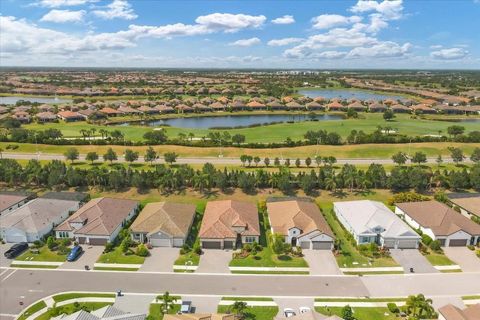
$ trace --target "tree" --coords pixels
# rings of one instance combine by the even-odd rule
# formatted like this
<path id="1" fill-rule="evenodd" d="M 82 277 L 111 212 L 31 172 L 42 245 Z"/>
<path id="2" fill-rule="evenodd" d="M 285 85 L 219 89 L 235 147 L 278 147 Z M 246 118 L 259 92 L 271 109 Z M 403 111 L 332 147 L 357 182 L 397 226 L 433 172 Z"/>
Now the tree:
<path id="1" fill-rule="evenodd" d="M 384 120 L 389 121 L 395 118 L 395 114 L 394 113 L 391 109 L 387 109 L 383 114 L 383 116 Z"/>
<path id="2" fill-rule="evenodd" d="M 455 137 L 464 133 L 465 129 L 465 127 L 457 125 L 454 125 L 447 128 L 447 133 L 452 136 L 453 135 Z"/>
<path id="3" fill-rule="evenodd" d="M 295 165 L 298 169 L 301 165 L 301 161 L 298 157 L 295 161 Z"/>
<path id="4" fill-rule="evenodd" d="M 309 168 L 312 162 L 312 161 L 310 157 L 308 157 L 305 159 L 305 163 L 308 168 Z"/>
<path id="5" fill-rule="evenodd" d="M 104 161 L 110 161 L 111 165 L 113 162 L 113 161 L 117 160 L 117 155 L 115 151 L 111 148 L 109 148 L 105 154 L 103 156 Z"/>
<path id="6" fill-rule="evenodd" d="M 457 165 L 465 159 L 465 157 L 462 150 L 460 148 L 450 147 L 448 149 L 450 152 L 451 157 L 455 164 Z"/>
<path id="7" fill-rule="evenodd" d="M 356 318 L 354 317 L 352 308 L 348 305 L 347 305 L 342 308 L 342 319 L 347 320 L 355 320 Z"/>
<path id="8" fill-rule="evenodd" d="M 246 314 L 247 307 L 247 303 L 242 301 L 235 301 L 233 305 L 231 307 L 231 311 L 235 314 L 237 318 L 242 319 L 244 319 Z"/>
<path id="9" fill-rule="evenodd" d="M 158 160 L 158 155 L 156 151 L 150 146 L 149 145 L 149 149 L 148 147 L 144 156 L 144 161 L 149 162 L 150 162 L 150 166 L 157 158 Z"/>
<path id="10" fill-rule="evenodd" d="M 286 158 L 284 162 L 284 164 L 286 167 L 290 167 L 290 159 L 288 158 Z"/>
<path id="11" fill-rule="evenodd" d="M 281 165 L 280 160 L 278 157 L 275 157 L 274 161 L 274 165 L 275 167 L 279 167 Z"/>
<path id="12" fill-rule="evenodd" d="M 480 161 L 480 147 L 479 149 L 478 147 L 474 149 L 470 157 L 471 161 L 477 163 L 479 163 Z"/>
<path id="13" fill-rule="evenodd" d="M 238 145 L 239 145 L 245 142 L 245 136 L 240 134 L 236 134 L 231 137 L 232 142 Z"/>
<path id="14" fill-rule="evenodd" d="M 443 162 L 443 159 L 441 154 L 439 154 L 435 161 L 436 161 L 436 162 L 438 166 L 439 168 Z"/>
<path id="15" fill-rule="evenodd" d="M 149 145 L 150 144 L 162 144 L 166 142 L 167 141 L 167 137 L 165 132 L 163 131 L 165 130 L 155 130 L 147 132 L 146 132 L 143 137 Z"/>
<path id="16" fill-rule="evenodd" d="M 427 162 L 427 158 L 425 153 L 421 152 L 416 152 L 412 157 L 411 159 L 410 159 L 412 163 L 415 163 L 419 165 L 422 163 L 426 163 Z"/>
<path id="17" fill-rule="evenodd" d="M 166 152 L 168 153 L 164 153 L 164 158 L 165 162 L 169 163 L 171 165 L 175 162 L 178 156 L 179 155 L 174 152 Z"/>
<path id="18" fill-rule="evenodd" d="M 261 160 L 260 157 L 256 156 L 253 158 L 253 160 L 256 166 L 258 166 L 258 164 L 259 164 Z"/>
<path id="19" fill-rule="evenodd" d="M 283 235 L 276 233 L 274 233 L 270 235 L 271 239 L 271 241 L 270 239 L 272 249 L 275 254 L 279 255 L 283 253 L 284 253 L 285 245 L 285 240 Z"/>
<path id="20" fill-rule="evenodd" d="M 322 162 L 322 157 L 320 156 L 316 156 L 315 158 L 315 162 L 318 168 L 321 164 Z"/>
<path id="21" fill-rule="evenodd" d="M 165 314 L 174 309 L 174 304 L 177 300 L 177 298 L 173 296 L 170 296 L 170 294 L 167 290 L 163 295 L 160 296 L 160 295 L 156 297 L 156 302 L 158 303 L 159 300 L 161 300 L 160 307 L 160 311 L 163 313 L 161 314 Z"/>
<path id="22" fill-rule="evenodd" d="M 401 152 L 398 152 L 392 156 L 392 161 L 398 165 L 404 165 L 408 159 L 408 157 L 405 153 Z"/>
<path id="23" fill-rule="evenodd" d="M 248 168 L 249 167 L 251 166 L 251 162 L 253 161 L 253 156 L 247 155 Z"/>
<path id="24" fill-rule="evenodd" d="M 130 149 L 127 149 L 126 148 L 124 157 L 126 162 L 132 163 L 138 160 L 139 155 L 138 152 L 136 152 Z"/>
<path id="25" fill-rule="evenodd" d="M 270 163 L 270 159 L 267 157 L 265 158 L 264 159 L 264 163 L 266 167 L 269 167 Z"/>
<path id="26" fill-rule="evenodd" d="M 79 158 L 79 151 L 75 148 L 68 148 L 64 154 L 64 155 L 66 159 L 71 161 L 71 163 L 72 163 Z"/>
<path id="27" fill-rule="evenodd" d="M 92 166 L 94 162 L 94 161 L 98 160 L 99 157 L 97 153 L 93 151 L 94 152 L 89 152 L 86 154 L 86 158 L 85 158 L 86 160 L 91 162 Z"/>
<path id="28" fill-rule="evenodd" d="M 415 319 L 431 319 L 435 312 L 432 303 L 432 299 L 426 299 L 423 294 L 415 295 L 409 295 L 405 304 L 406 306 L 407 314 Z"/>
<path id="29" fill-rule="evenodd" d="M 248 155 L 242 154 L 240 157 L 240 161 L 242 162 L 242 166 L 245 166 L 246 161 L 247 163 Z"/>

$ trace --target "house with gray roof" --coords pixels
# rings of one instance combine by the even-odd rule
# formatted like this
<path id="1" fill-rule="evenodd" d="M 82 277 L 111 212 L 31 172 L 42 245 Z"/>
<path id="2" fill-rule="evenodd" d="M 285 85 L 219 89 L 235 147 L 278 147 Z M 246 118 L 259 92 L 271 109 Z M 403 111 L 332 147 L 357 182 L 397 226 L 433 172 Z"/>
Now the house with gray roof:
<path id="1" fill-rule="evenodd" d="M 33 242 L 37 240 L 41 240 L 44 236 L 49 234 L 55 227 L 67 219 L 69 215 L 79 209 L 81 201 L 74 199 L 68 199 L 68 197 L 55 198 L 50 196 L 37 198 L 16 209 L 8 214 L 0 216 L 0 236 L 7 242 L 15 243 L 22 242 Z"/>
<path id="2" fill-rule="evenodd" d="M 101 308 L 90 312 L 83 310 L 78 311 L 69 315 L 65 314 L 60 315 L 56 317 L 52 318 L 52 320 L 145 320 L 146 316 L 145 314 L 129 313 L 123 311 L 111 305 L 106 306 Z"/>
<path id="3" fill-rule="evenodd" d="M 5 215 L 11 212 L 24 204 L 29 201 L 29 196 L 25 194 L 21 193 L 9 192 L 3 192 L 1 193 L 0 194 L 0 216 Z"/>
<path id="4" fill-rule="evenodd" d="M 359 244 L 376 243 L 377 245 L 388 248 L 400 249 L 413 248 L 418 248 L 421 237 L 413 230 L 401 219 L 381 202 L 365 200 L 354 201 L 334 202 L 334 211 L 338 219 L 345 229 L 352 234 L 358 245 Z"/>

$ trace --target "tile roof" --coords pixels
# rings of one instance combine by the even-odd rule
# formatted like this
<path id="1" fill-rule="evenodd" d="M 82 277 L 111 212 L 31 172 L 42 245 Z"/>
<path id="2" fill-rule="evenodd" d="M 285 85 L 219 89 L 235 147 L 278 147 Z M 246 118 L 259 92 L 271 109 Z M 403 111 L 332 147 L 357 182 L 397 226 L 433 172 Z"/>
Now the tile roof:
<path id="1" fill-rule="evenodd" d="M 480 194 L 474 194 L 472 195 L 466 194 L 464 195 L 459 195 L 451 196 L 449 195 L 450 200 L 453 204 L 465 209 L 467 211 L 479 217 L 480 217 Z"/>
<path id="2" fill-rule="evenodd" d="M 157 202 L 155 203 L 148 203 L 143 209 L 133 223 L 130 228 L 132 232 L 145 232 L 149 235 L 160 231 L 173 237 L 186 237 L 194 217 L 196 208 L 194 205 L 168 202 Z"/>
<path id="3" fill-rule="evenodd" d="M 449 235 L 461 230 L 465 231 L 471 235 L 480 235 L 480 225 L 477 224 L 454 210 L 448 206 L 435 200 L 430 201 L 399 203 L 395 205 L 408 215 L 423 227 L 431 229 L 435 235 Z"/>
<path id="4" fill-rule="evenodd" d="M 257 207 L 253 203 L 230 200 L 223 200 L 221 201 L 212 201 L 207 203 L 199 233 L 199 238 L 214 238 L 218 239 L 229 238 L 235 238 L 237 234 L 231 227 L 244 227 L 247 229 L 241 234 L 243 235 L 260 236 L 260 231 Z"/>
<path id="5" fill-rule="evenodd" d="M 480 305 L 479 303 L 469 306 L 463 310 L 451 304 L 449 304 L 438 309 L 438 312 L 447 320 L 476 320 L 480 319 Z"/>
<path id="6" fill-rule="evenodd" d="M 0 193 L 0 211 L 2 211 L 28 198 L 28 196 L 27 195 L 15 194 L 10 194 Z"/>

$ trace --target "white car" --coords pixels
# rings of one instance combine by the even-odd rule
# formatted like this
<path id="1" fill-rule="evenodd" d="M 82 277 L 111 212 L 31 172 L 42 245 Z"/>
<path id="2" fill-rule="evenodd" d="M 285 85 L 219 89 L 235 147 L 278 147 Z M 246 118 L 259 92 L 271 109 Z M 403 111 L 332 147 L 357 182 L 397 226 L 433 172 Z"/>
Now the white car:
<path id="1" fill-rule="evenodd" d="M 299 308 L 300 314 L 302 314 L 306 313 L 311 312 L 311 309 L 308 307 L 304 307 L 306 306 L 302 307 Z"/>
<path id="2" fill-rule="evenodd" d="M 285 317 L 289 318 L 287 317 L 292 317 L 296 315 L 295 311 L 293 309 L 289 308 L 286 308 L 283 310 Z"/>

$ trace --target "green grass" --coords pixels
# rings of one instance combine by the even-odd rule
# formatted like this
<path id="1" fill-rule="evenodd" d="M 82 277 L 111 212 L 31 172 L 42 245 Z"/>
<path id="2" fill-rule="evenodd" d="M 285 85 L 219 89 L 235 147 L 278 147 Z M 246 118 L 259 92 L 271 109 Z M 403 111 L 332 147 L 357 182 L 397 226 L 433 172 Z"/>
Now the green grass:
<path id="1" fill-rule="evenodd" d="M 370 271 L 357 272 L 353 272 L 345 271 L 347 272 L 342 272 L 346 275 L 377 275 L 396 274 L 404 274 L 404 272 L 402 271 L 376 271 L 368 272 Z"/>
<path id="2" fill-rule="evenodd" d="M 62 294 L 56 295 L 52 297 L 55 302 L 60 302 L 62 301 L 74 299 L 88 297 L 101 297 L 110 298 L 114 298 L 117 296 L 113 293 L 64 293 L 66 294 Z"/>
<path id="3" fill-rule="evenodd" d="M 315 298 L 315 302 L 390 302 L 405 301 L 408 299 L 406 298 Z"/>
<path id="4" fill-rule="evenodd" d="M 52 251 L 45 245 L 46 246 L 42 246 L 39 250 L 39 253 L 34 253 L 29 249 L 28 249 L 21 255 L 14 260 L 23 261 L 31 261 L 54 262 L 64 262 L 66 259 L 66 255 L 61 255 L 54 251 Z"/>
<path id="5" fill-rule="evenodd" d="M 200 228 L 204 210 L 206 205 L 206 201 L 201 201 L 197 203 L 196 213 L 195 214 L 193 223 L 187 238 L 186 243 L 189 248 L 193 248 L 195 245 L 199 245 L 199 240 L 198 235 Z M 199 266 L 200 256 L 192 251 L 190 251 L 183 254 L 179 254 L 179 256 L 174 263 L 174 265 L 180 265 L 184 266 L 188 260 L 188 265 L 195 266 Z"/>
<path id="6" fill-rule="evenodd" d="M 264 247 L 262 251 L 258 252 L 255 258 L 251 255 L 245 258 L 240 258 L 232 259 L 229 265 L 237 267 L 308 267 L 307 262 L 301 257 L 296 257 L 284 255 L 278 255 L 274 253 L 270 247 Z"/>
<path id="7" fill-rule="evenodd" d="M 258 307 L 246 307 L 247 319 L 264 320 L 271 320 L 276 316 L 279 311 L 278 307 L 263 307 L 258 306 Z M 218 306 L 217 312 L 220 313 L 228 313 L 229 311 L 229 306 Z"/>
<path id="8" fill-rule="evenodd" d="M 161 304 L 153 303 L 154 304 L 150 304 L 149 311 L 149 316 L 150 320 L 162 320 L 164 316 L 162 312 L 161 311 Z M 180 307 L 182 307 L 178 304 L 173 305 L 173 309 L 169 310 L 168 314 L 175 314 L 180 311 Z"/>
<path id="9" fill-rule="evenodd" d="M 235 301 L 274 301 L 273 298 L 263 297 L 222 297 L 221 301 L 222 300 Z"/>
<path id="10" fill-rule="evenodd" d="M 82 309 L 90 312 L 101 308 L 108 305 L 112 305 L 112 303 L 98 302 L 83 302 L 78 304 L 78 308 L 76 308 L 74 304 L 69 304 L 57 307 L 56 310 L 50 309 L 45 313 L 36 318 L 35 320 L 48 320 L 56 316 L 64 313 L 67 314 L 71 314 Z"/>
<path id="11" fill-rule="evenodd" d="M 352 309 L 354 312 L 354 317 L 358 320 L 391 320 L 398 319 L 395 315 L 391 314 L 386 307 L 357 307 Z M 336 315 L 341 317 L 342 313 L 342 307 L 315 307 L 315 311 L 328 316 L 332 315 Z M 387 313 L 389 315 L 384 315 Z"/>
<path id="12" fill-rule="evenodd" d="M 138 268 L 122 268 L 104 267 L 96 267 L 92 268 L 95 270 L 108 271 L 137 271 L 140 269 Z"/>
<path id="13" fill-rule="evenodd" d="M 26 319 L 33 314 L 47 307 L 46 303 L 42 300 L 43 301 L 40 301 L 31 306 L 27 309 L 19 316 L 17 320 L 24 320 Z"/>
<path id="14" fill-rule="evenodd" d="M 307 271 L 231 271 L 232 274 L 260 274 L 281 275 L 307 275 L 310 273 Z"/>
<path id="15" fill-rule="evenodd" d="M 473 300 L 480 299 L 480 295 L 466 295 L 468 296 L 463 296 L 461 297 L 463 301 L 464 300 Z"/>
<path id="16" fill-rule="evenodd" d="M 437 253 L 430 251 L 429 254 L 425 255 L 425 258 L 434 266 L 441 266 L 456 265 L 456 263 L 455 263 L 442 253 Z"/>
<path id="17" fill-rule="evenodd" d="M 45 269 L 56 269 L 59 267 L 57 266 L 40 265 L 22 264 L 15 264 L 10 266 L 13 268 L 23 268 L 27 269 L 29 268 L 33 268 L 38 269 L 36 268 Z"/>
<path id="18" fill-rule="evenodd" d="M 102 254 L 97 261 L 99 263 L 107 263 L 128 264 L 143 264 L 145 259 L 145 257 L 141 257 L 134 254 L 130 254 L 126 255 L 122 252 L 120 247 L 119 246 L 115 248 L 114 249 L 114 250 L 110 252 Z"/>

